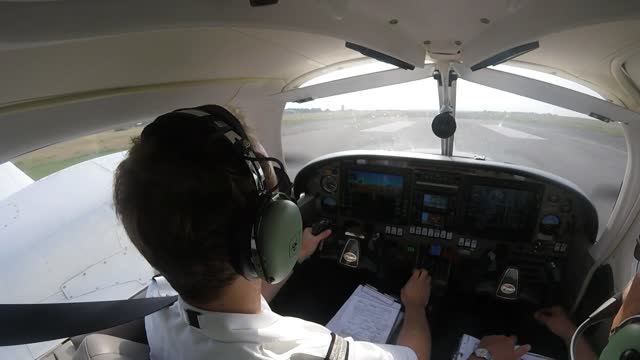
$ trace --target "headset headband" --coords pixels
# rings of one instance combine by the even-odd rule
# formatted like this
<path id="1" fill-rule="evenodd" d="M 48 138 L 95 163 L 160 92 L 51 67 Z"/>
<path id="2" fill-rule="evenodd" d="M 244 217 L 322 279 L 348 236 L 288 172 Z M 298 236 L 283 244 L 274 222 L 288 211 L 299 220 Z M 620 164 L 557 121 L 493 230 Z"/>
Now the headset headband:
<path id="1" fill-rule="evenodd" d="M 255 154 L 251 148 L 251 144 L 239 121 L 228 111 L 221 106 L 213 105 L 207 105 L 208 110 L 215 110 L 211 112 L 202 110 L 199 108 L 183 109 L 179 109 L 173 112 L 190 114 L 211 122 L 212 124 L 213 135 L 217 134 L 221 134 L 231 143 L 232 147 L 245 162 L 251 174 L 252 180 L 259 194 L 263 194 L 267 191 L 265 181 L 265 177 L 262 168 L 258 162 L 248 159 L 256 158 Z M 225 120 L 221 120 L 215 119 L 215 115 L 221 115 Z"/>
<path id="2" fill-rule="evenodd" d="M 141 134 L 143 140 L 151 138 L 165 138 L 166 143 L 176 143 L 176 146 L 187 146 L 194 141 L 198 141 L 194 137 L 207 140 L 212 136 L 222 136 L 231 144 L 234 151 L 245 163 L 250 173 L 254 185 L 258 194 L 264 194 L 268 192 L 265 176 L 259 162 L 255 161 L 256 157 L 249 140 L 239 120 L 225 108 L 217 105 L 206 105 L 195 108 L 189 108 L 179 109 L 159 117 L 153 122 L 145 127 Z M 174 123 L 180 117 L 181 125 L 186 130 L 181 133 L 176 133 L 174 127 L 166 126 L 168 122 Z"/>

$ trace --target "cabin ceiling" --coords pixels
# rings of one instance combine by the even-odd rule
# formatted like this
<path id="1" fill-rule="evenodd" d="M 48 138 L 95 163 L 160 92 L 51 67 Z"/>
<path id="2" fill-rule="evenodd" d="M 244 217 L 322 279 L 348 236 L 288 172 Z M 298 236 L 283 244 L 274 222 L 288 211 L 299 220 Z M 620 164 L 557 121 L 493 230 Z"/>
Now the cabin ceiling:
<path id="1" fill-rule="evenodd" d="M 1 114 L 32 111 L 30 104 L 82 101 L 84 95 L 139 91 L 150 93 L 159 86 L 183 86 L 212 81 L 267 81 L 283 89 L 304 75 L 357 59 L 363 55 L 344 47 L 345 41 L 357 43 L 420 67 L 432 61 L 434 52 L 460 52 L 459 61 L 469 66 L 509 48 L 536 40 L 540 41 L 540 48 L 518 58 L 516 65 L 531 65 L 552 73 L 580 80 L 609 99 L 640 112 L 640 2 L 624 0 L 399 0 L 282 0 L 274 6 L 252 7 L 245 0 L 186 0 L 178 3 L 166 0 L 134 0 L 32 1 L 0 0 L 0 125 L 12 126 Z M 96 131 L 95 125 L 78 123 L 84 132 Z"/>

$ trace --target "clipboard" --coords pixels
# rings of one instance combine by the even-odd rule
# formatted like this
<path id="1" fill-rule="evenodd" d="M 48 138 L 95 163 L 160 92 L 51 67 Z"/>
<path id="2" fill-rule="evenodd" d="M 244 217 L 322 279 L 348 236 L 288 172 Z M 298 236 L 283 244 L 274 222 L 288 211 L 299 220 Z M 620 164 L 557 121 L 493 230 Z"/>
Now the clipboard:
<path id="1" fill-rule="evenodd" d="M 376 343 L 388 343 L 392 338 L 401 322 L 402 318 L 401 305 L 397 298 L 379 291 L 375 287 L 368 285 L 359 285 L 330 321 L 326 324 L 328 329 L 343 337 L 350 337 L 357 341 L 366 341 Z"/>

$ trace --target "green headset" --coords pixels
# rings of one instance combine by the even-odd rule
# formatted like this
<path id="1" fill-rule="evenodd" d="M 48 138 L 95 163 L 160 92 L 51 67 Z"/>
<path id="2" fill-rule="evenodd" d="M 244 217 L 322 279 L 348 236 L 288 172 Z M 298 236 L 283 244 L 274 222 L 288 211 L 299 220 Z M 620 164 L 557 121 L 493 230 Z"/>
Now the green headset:
<path id="1" fill-rule="evenodd" d="M 234 270 L 247 279 L 261 279 L 270 283 L 277 283 L 285 279 L 292 270 L 297 261 L 302 239 L 302 218 L 297 205 L 284 193 L 271 189 L 267 186 L 260 162 L 269 161 L 277 162 L 284 169 L 282 163 L 277 159 L 265 157 L 257 158 L 242 125 L 236 117 L 223 107 L 216 105 L 205 105 L 200 107 L 179 109 L 159 117 L 145 128 L 141 135 L 143 141 L 145 136 L 153 136 L 168 129 L 160 129 L 162 123 L 171 121 L 174 129 L 176 120 L 182 119 L 197 118 L 198 131 L 208 132 L 207 136 L 229 142 L 235 153 L 246 168 L 246 174 L 255 188 L 257 206 L 255 215 L 247 214 L 252 218 L 248 221 L 241 222 L 231 231 L 230 254 Z M 285 188 L 290 189 L 290 182 L 283 170 L 284 178 L 279 178 L 279 183 L 285 182 Z"/>
<path id="2" fill-rule="evenodd" d="M 609 338 L 607 345 L 600 355 L 600 359 L 605 360 L 640 360 L 640 315 L 636 315 L 628 318 L 621 322 L 620 325 L 613 330 Z"/>

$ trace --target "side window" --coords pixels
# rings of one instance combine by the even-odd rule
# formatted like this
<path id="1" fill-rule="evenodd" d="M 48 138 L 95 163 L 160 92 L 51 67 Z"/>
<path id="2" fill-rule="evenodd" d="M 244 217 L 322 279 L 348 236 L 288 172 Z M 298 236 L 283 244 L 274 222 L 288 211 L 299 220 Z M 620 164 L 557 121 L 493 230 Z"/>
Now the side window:
<path id="1" fill-rule="evenodd" d="M 142 124 L 137 124 L 136 126 L 128 128 L 120 128 L 67 141 L 42 148 L 15 158 L 11 162 L 23 172 L 34 180 L 37 180 L 56 172 L 87 160 L 114 153 L 124 151 L 130 148 L 131 144 L 131 138 L 140 134 L 143 128 Z"/>
<path id="2" fill-rule="evenodd" d="M 140 134 L 142 129 L 140 125 L 128 128 L 115 129 L 59 143 L 22 155 L 8 163 L 14 174 L 19 171 L 28 181 L 20 188 L 0 199 L 0 239 L 6 240 L 0 256 L 3 271 L 0 275 L 0 290 L 6 303 L 45 303 L 87 301 L 129 298 L 143 289 L 154 274 L 154 270 L 131 243 L 113 208 L 113 172 L 123 158 L 123 152 L 131 147 L 131 138 Z M 0 172 L 0 191 L 3 185 L 4 174 Z"/>

